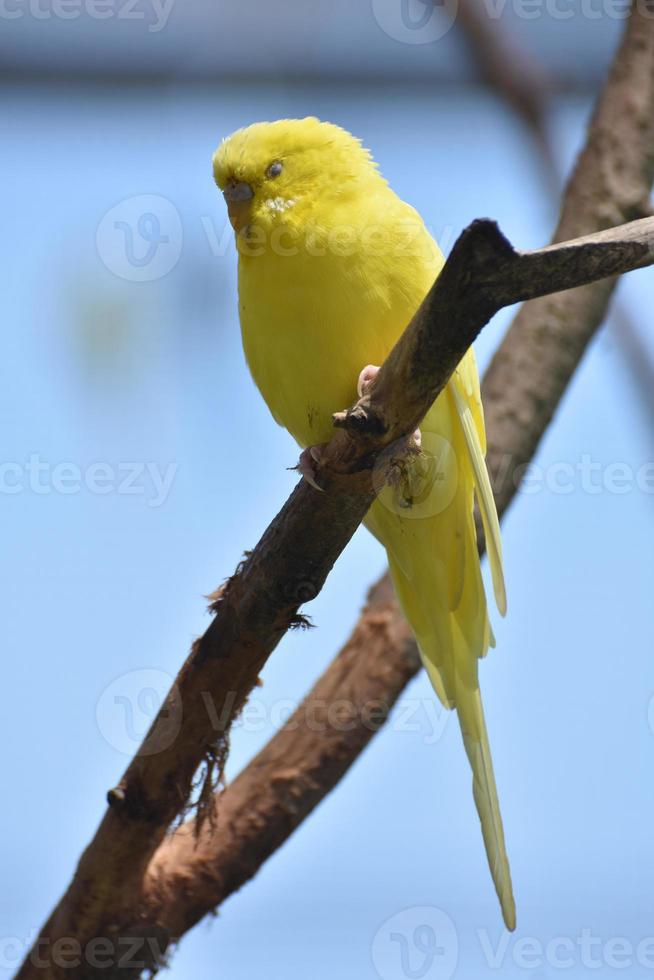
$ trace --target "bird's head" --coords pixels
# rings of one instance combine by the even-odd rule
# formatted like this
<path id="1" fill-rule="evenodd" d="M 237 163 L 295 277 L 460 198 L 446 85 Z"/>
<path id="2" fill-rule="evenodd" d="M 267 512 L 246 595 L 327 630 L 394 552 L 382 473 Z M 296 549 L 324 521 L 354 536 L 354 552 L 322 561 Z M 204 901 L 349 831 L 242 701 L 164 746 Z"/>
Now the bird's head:
<path id="1" fill-rule="evenodd" d="M 214 178 L 226 201 L 230 220 L 237 234 L 255 225 L 267 231 L 280 222 L 301 223 L 316 219 L 336 199 L 346 199 L 366 185 L 371 180 L 382 180 L 370 155 L 356 138 L 338 126 L 309 117 L 257 123 L 236 132 L 221 143 L 213 157 Z"/>

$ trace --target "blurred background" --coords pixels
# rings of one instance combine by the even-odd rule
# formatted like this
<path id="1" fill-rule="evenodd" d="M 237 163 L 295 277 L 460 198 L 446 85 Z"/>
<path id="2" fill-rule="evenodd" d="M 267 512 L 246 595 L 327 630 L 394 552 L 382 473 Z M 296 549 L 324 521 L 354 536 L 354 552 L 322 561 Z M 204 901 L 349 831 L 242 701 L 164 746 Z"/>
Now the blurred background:
<path id="1" fill-rule="evenodd" d="M 625 6 L 609 0 L 479 0 L 484 16 L 512 47 L 508 63 L 543 80 L 544 124 L 539 140 L 485 80 L 460 16 L 419 0 L 291 0 L 273 4 L 252 0 L 4 0 L 0 9 L 2 218 L 2 355 L 0 359 L 0 476 L 3 666 L 0 971 L 9 977 L 66 885 L 104 810 L 106 790 L 116 783 L 195 636 L 206 627 L 205 598 L 256 541 L 295 483 L 296 446 L 270 418 L 245 369 L 236 314 L 235 253 L 221 198 L 211 181 L 211 153 L 221 138 L 253 120 L 314 114 L 342 125 L 365 140 L 395 190 L 419 209 L 445 252 L 471 218 L 493 216 L 518 248 L 546 243 L 557 216 L 556 184 L 573 162 L 595 96 L 622 31 Z M 615 314 L 586 357 L 537 456 L 532 478 L 503 523 L 510 615 L 494 624 L 499 643 L 480 669 L 518 906 L 518 932 L 504 935 L 487 869 L 458 728 L 436 703 L 424 676 L 414 681 L 391 720 L 342 783 L 248 886 L 183 941 L 168 973 L 174 980 L 195 977 L 373 980 L 558 974 L 650 976 L 654 963 L 653 735 L 652 576 L 654 493 L 652 271 L 645 269 L 622 282 Z M 235 774 L 269 738 L 350 632 L 369 585 L 384 568 L 382 549 L 361 529 L 338 563 L 321 596 L 306 609 L 318 628 L 286 637 L 266 669 L 253 711 L 235 731 L 227 774 Z M 483 332 L 477 351 L 482 369 L 511 319 L 507 310 Z M 431 958 L 419 943 L 423 925 L 432 924 L 445 952 Z"/>

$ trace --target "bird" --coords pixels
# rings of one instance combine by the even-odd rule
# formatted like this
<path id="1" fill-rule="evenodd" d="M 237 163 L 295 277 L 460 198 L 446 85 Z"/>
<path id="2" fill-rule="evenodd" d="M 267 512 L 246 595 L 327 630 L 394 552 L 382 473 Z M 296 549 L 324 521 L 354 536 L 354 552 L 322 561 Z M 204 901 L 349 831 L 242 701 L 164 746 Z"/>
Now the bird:
<path id="1" fill-rule="evenodd" d="M 253 123 L 224 138 L 213 155 L 213 177 L 225 200 L 238 254 L 238 305 L 243 347 L 249 370 L 274 419 L 288 431 L 306 454 L 332 438 L 334 413 L 355 402 L 402 333 L 444 265 L 444 257 L 417 211 L 393 192 L 366 146 L 342 127 L 313 117 Z M 496 604 L 501 616 L 507 609 L 498 517 L 485 460 L 486 438 L 475 352 L 470 348 L 420 424 L 415 451 L 407 456 L 402 478 L 383 483 L 363 523 L 385 548 L 397 600 L 411 628 L 433 688 L 444 706 L 456 710 L 473 778 L 473 792 L 489 866 L 506 928 L 517 925 L 512 883 L 478 677 L 478 661 L 494 643 L 478 551 L 474 513 L 475 500 L 482 518 Z"/>

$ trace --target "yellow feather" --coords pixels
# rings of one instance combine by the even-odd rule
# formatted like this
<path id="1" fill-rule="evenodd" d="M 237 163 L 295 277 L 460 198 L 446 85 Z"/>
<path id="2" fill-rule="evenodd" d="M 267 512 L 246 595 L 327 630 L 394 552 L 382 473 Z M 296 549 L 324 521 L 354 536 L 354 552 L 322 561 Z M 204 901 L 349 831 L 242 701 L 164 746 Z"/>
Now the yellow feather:
<path id="1" fill-rule="evenodd" d="M 214 155 L 214 176 L 229 203 L 239 254 L 239 308 L 244 350 L 253 377 L 274 416 L 303 447 L 327 441 L 332 434 L 331 414 L 355 401 L 358 374 L 366 364 L 382 364 L 443 265 L 442 256 L 416 211 L 395 195 L 360 142 L 340 128 L 313 118 L 255 124 L 224 141 Z M 439 396 L 421 425 L 423 453 L 407 463 L 401 479 L 382 489 L 364 522 L 386 548 L 397 597 L 413 630 L 435 691 L 446 706 L 456 707 L 473 776 L 473 789 L 489 863 L 507 927 L 515 927 L 515 912 L 500 813 L 478 683 L 478 660 L 493 642 L 476 543 L 473 507 L 476 492 L 483 517 L 498 607 L 505 608 L 499 527 L 484 461 L 485 438 L 475 357 L 470 350 L 444 392 Z"/>
<path id="2" fill-rule="evenodd" d="M 468 453 L 475 477 L 475 489 L 483 524 L 496 601 L 500 615 L 505 616 L 507 606 L 506 591 L 503 570 L 501 537 L 498 517 L 488 472 L 484 459 L 484 451 L 470 403 L 472 397 L 462 391 L 462 382 L 457 369 L 452 379 L 450 386 L 458 414 L 463 428 Z M 483 431 L 483 416 L 480 429 Z"/>

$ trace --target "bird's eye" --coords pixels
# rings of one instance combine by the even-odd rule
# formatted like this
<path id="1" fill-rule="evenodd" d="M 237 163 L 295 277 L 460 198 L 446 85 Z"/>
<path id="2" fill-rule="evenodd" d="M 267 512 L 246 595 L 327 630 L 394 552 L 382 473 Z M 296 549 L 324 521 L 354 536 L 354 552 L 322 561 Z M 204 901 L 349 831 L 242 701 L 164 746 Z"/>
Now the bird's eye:
<path id="1" fill-rule="evenodd" d="M 279 176 L 283 170 L 283 166 L 281 161 L 276 160 L 271 163 L 268 167 L 266 171 L 266 177 L 273 178 Z"/>

